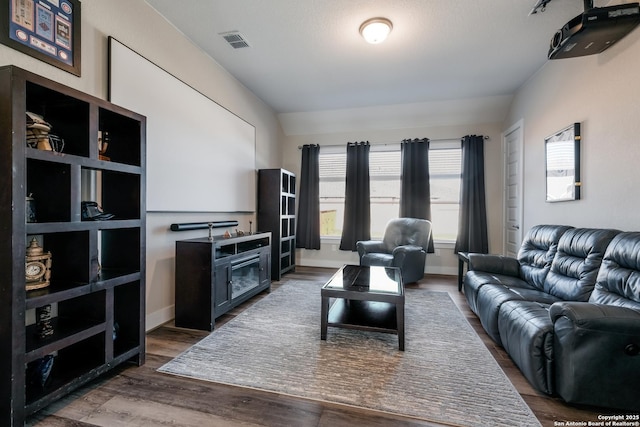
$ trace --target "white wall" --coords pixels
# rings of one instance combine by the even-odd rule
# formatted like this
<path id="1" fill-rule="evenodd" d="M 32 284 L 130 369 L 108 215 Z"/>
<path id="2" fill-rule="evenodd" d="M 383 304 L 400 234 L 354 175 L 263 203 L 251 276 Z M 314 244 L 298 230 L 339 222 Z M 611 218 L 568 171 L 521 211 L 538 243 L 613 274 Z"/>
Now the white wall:
<path id="1" fill-rule="evenodd" d="M 256 127 L 256 169 L 280 166 L 281 141 L 283 136 L 278 120 L 272 109 L 265 104 L 167 22 L 142 0 L 119 0 L 97 1 L 82 1 L 82 78 L 77 77 L 0 44 L 0 65 L 15 65 L 106 100 L 108 93 L 108 62 L 107 37 L 112 36 L 252 124 Z M 169 231 L 169 224 L 176 222 L 204 222 L 214 220 L 239 220 L 239 229 L 248 230 L 250 221 L 255 225 L 254 215 L 227 213 L 150 213 L 147 217 L 147 330 L 173 318 L 174 290 L 174 265 L 175 240 L 207 235 L 207 230 L 176 233 Z M 180 174 L 179 170 L 166 172 Z"/>
<path id="2" fill-rule="evenodd" d="M 640 183 L 640 82 L 638 78 L 640 67 L 640 28 L 636 30 L 600 55 L 550 61 L 517 92 L 504 125 L 504 130 L 520 119 L 524 119 L 524 229 L 543 223 L 558 223 L 584 227 L 605 227 L 633 231 L 640 230 L 640 200 L 637 196 Z M 582 123 L 581 162 L 582 199 L 578 201 L 551 203 L 545 203 L 544 138 L 575 122 Z"/>
<path id="3" fill-rule="evenodd" d="M 488 221 L 490 252 L 502 252 L 502 166 L 501 143 L 501 125 L 496 123 L 472 123 L 444 126 L 410 127 L 399 127 L 388 129 L 376 129 L 377 122 L 360 121 L 356 129 L 343 132 L 321 133 L 302 135 L 286 135 L 283 150 L 283 167 L 297 174 L 300 174 L 301 153 L 298 147 L 305 144 L 336 145 L 357 141 L 368 141 L 372 144 L 380 143 L 399 142 L 404 139 L 421 138 L 440 139 L 459 138 L 468 134 L 475 134 L 489 136 L 489 140 L 485 142 L 485 182 L 487 194 Z M 312 250 L 298 249 L 296 263 L 300 265 L 327 267 L 339 267 L 346 263 L 358 263 L 357 253 L 339 250 L 339 241 L 323 239 L 320 250 Z M 435 254 L 428 254 L 426 272 L 433 274 L 457 274 L 457 257 L 453 252 L 453 245 L 437 245 Z M 455 111 L 447 122 L 456 121 Z M 399 117 L 397 123 L 401 124 L 404 118 Z M 465 121 L 459 118 L 460 123 Z"/>

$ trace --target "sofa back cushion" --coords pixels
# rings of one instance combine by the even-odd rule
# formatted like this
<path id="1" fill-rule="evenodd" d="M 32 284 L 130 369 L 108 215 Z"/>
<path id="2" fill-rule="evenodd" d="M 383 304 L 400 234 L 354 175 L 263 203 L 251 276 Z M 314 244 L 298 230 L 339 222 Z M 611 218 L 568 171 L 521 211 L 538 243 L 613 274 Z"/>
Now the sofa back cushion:
<path id="1" fill-rule="evenodd" d="M 605 253 L 601 268 L 598 273 L 594 290 L 590 297 L 588 302 L 626 307 L 640 312 L 640 232 L 624 232 L 617 235 L 610 243 Z"/>
<path id="2" fill-rule="evenodd" d="M 588 301 L 594 288 L 599 269 L 610 241 L 621 231 L 617 230 L 601 229 L 575 228 L 566 231 L 561 237 L 558 244 L 557 252 L 554 258 L 549 272 L 544 283 L 545 292 L 567 301 Z"/>
<path id="3" fill-rule="evenodd" d="M 557 250 L 557 245 L 564 232 L 572 228 L 571 226 L 555 225 L 536 225 L 530 229 L 524 238 L 517 257 L 520 265 L 520 278 L 539 290 L 543 290 L 544 282 L 552 262 Z"/>
<path id="4" fill-rule="evenodd" d="M 409 218 L 396 218 L 391 220 L 387 223 L 383 240 L 384 247 L 387 253 L 391 253 L 396 247 L 406 245 L 412 245 L 422 247 L 426 252 L 431 232 L 431 222 L 423 219 Z"/>

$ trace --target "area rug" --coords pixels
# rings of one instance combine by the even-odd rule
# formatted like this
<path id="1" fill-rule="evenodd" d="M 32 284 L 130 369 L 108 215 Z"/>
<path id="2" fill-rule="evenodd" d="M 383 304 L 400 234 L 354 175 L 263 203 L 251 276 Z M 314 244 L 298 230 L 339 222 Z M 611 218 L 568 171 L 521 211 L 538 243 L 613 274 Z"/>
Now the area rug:
<path id="1" fill-rule="evenodd" d="M 405 308 L 405 352 L 398 351 L 397 335 L 335 328 L 329 327 L 326 341 L 320 340 L 320 283 L 298 281 L 285 284 L 265 297 L 177 357 L 160 368 L 161 372 L 225 384 L 247 387 L 312 399 L 355 406 L 447 424 L 470 426 L 541 426 L 538 421 L 446 292 L 435 292 L 422 289 L 407 289 Z"/>

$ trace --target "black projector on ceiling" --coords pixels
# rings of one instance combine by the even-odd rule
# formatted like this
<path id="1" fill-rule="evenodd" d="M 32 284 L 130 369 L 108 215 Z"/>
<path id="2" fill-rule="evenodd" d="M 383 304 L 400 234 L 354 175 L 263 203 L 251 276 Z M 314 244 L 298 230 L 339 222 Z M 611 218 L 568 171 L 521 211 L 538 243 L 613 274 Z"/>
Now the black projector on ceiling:
<path id="1" fill-rule="evenodd" d="M 634 29 L 640 22 L 640 3 L 629 3 L 614 6 L 598 8 L 590 8 L 570 21 L 554 35 L 551 41 L 548 55 L 548 59 L 560 59 L 597 54 L 607 49 Z"/>

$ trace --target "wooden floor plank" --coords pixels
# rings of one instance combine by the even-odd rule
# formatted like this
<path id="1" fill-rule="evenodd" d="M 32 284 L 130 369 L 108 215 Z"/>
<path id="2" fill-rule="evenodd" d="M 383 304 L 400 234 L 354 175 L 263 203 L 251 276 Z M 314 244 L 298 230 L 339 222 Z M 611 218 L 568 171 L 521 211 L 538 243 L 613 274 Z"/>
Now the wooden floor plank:
<path id="1" fill-rule="evenodd" d="M 238 387 L 206 382 L 159 373 L 155 370 L 206 336 L 208 332 L 177 328 L 170 323 L 147 333 L 147 359 L 145 365 L 120 367 L 32 416 L 28 421 L 27 426 L 137 426 L 169 425 L 174 426 L 310 426 L 335 427 L 360 425 L 373 426 L 395 426 L 410 427 L 443 425 L 368 410 Z M 457 291 L 457 277 L 434 275 L 408 287 L 447 292 L 473 328 L 544 427 L 553 426 L 555 421 L 580 421 L 597 420 L 597 415 L 606 411 L 569 405 L 559 399 L 546 396 L 533 389 L 503 349 L 495 344 L 484 331 L 478 319 L 469 309 L 463 294 Z M 288 281 L 300 280 L 325 282 L 333 275 L 335 269 L 296 267 L 296 271 L 288 273 L 279 281 L 272 283 L 272 291 Z M 263 293 L 216 320 L 216 327 L 223 325 L 268 293 Z"/>

